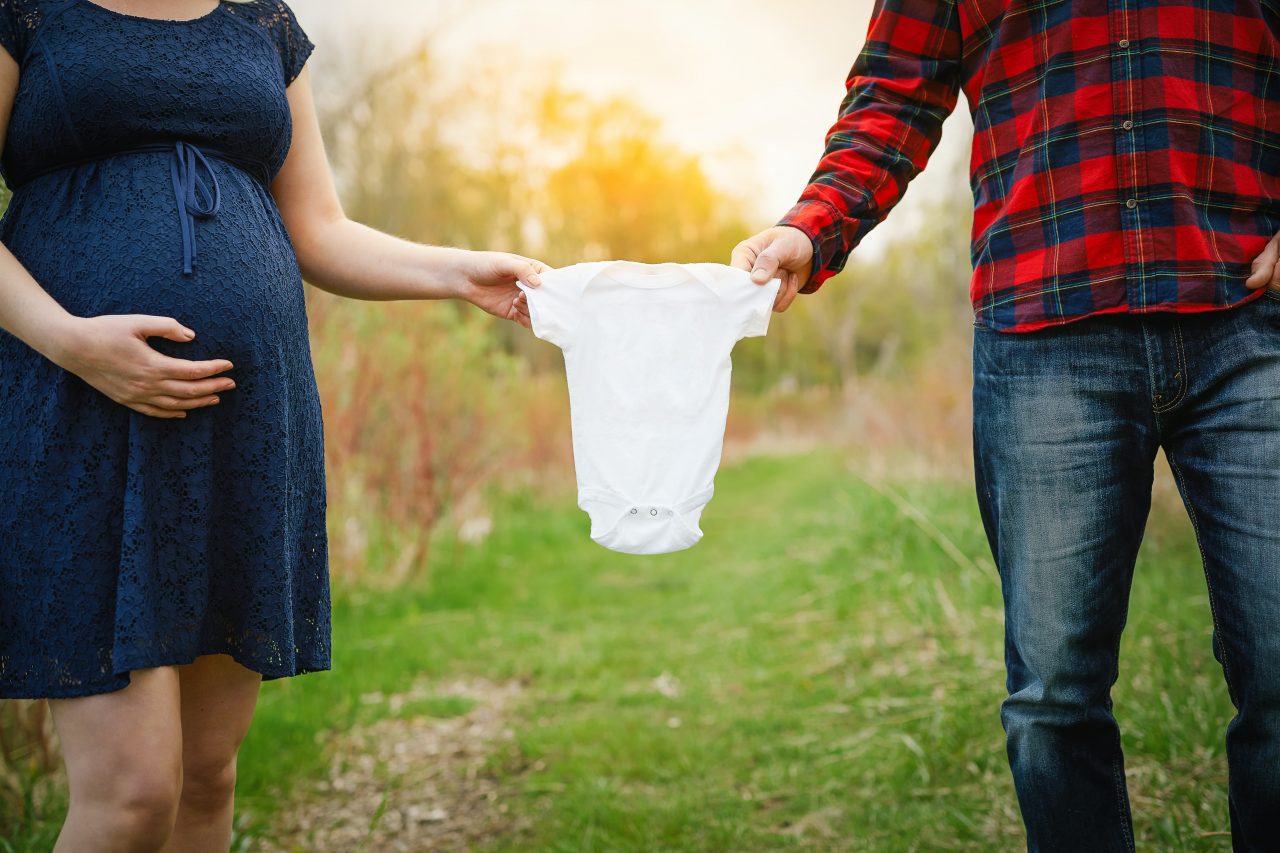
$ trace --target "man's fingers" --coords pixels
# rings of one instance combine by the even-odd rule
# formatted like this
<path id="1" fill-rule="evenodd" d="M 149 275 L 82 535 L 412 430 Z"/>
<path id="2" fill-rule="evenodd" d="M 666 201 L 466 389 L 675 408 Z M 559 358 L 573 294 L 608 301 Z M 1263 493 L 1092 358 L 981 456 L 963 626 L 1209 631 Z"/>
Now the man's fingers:
<path id="1" fill-rule="evenodd" d="M 156 367 L 164 379 L 193 381 L 202 380 L 233 369 L 233 363 L 224 359 L 219 359 L 204 361 L 191 361 L 169 357 L 157 354 Z"/>
<path id="2" fill-rule="evenodd" d="M 757 284 L 764 284 L 776 277 L 780 262 L 772 245 L 759 254 L 754 263 L 751 273 L 752 280 Z"/>
<path id="3" fill-rule="evenodd" d="M 781 281 L 777 292 L 775 296 L 775 301 L 773 307 L 773 311 L 780 311 L 785 310 L 784 303 L 788 287 L 789 275 L 784 271 L 780 277 Z"/>
<path id="4" fill-rule="evenodd" d="M 1280 233 L 1269 241 L 1263 250 L 1253 262 L 1251 275 L 1246 279 L 1246 287 L 1257 288 L 1274 282 L 1277 271 L 1277 262 L 1280 258 Z"/>
<path id="5" fill-rule="evenodd" d="M 796 297 L 800 285 L 798 276 L 794 273 L 788 271 L 783 273 L 780 288 L 774 306 L 774 311 L 781 313 L 788 309 Z"/>
<path id="6" fill-rule="evenodd" d="M 751 272 L 753 268 L 758 252 L 750 241 L 743 241 L 736 246 L 731 255 L 730 266 L 744 271 Z"/>
<path id="7" fill-rule="evenodd" d="M 195 331 L 184 326 L 176 320 L 171 318 L 142 315 L 136 315 L 135 331 L 142 337 L 160 337 L 179 342 L 186 342 L 192 340 L 195 336 Z"/>

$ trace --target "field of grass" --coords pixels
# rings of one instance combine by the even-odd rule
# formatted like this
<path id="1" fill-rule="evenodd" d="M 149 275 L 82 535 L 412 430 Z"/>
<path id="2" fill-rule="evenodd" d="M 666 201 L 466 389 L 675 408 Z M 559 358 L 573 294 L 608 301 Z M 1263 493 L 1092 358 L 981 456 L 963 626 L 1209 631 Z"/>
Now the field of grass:
<path id="1" fill-rule="evenodd" d="M 997 713 L 1003 690 L 999 588 L 967 483 L 867 483 L 831 453 L 752 460 L 723 470 L 703 525 L 707 538 L 691 551 L 651 559 L 613 555 L 587 540 L 585 519 L 567 498 L 542 506 L 527 498 L 506 501 L 489 538 L 476 546 L 440 541 L 429 575 L 416 587 L 388 592 L 344 590 L 335 606 L 335 671 L 267 685 L 241 764 L 241 845 L 253 850 L 280 825 L 282 810 L 332 772 L 334 738 L 392 716 L 455 717 L 472 712 L 472 701 L 431 693 L 431 686 L 459 679 L 521 686 L 505 723 L 513 736 L 496 740 L 483 768 L 503 806 L 502 830 L 478 848 L 515 851 L 660 850 L 1015 850 L 1022 839 Z M 1141 558 L 1115 705 L 1122 723 L 1140 847 L 1165 851 L 1229 849 L 1222 735 L 1231 711 L 1210 646 L 1210 619 L 1196 551 L 1185 521 L 1168 507 L 1159 511 Z M 387 699 L 416 683 L 428 691 L 407 705 Z"/>

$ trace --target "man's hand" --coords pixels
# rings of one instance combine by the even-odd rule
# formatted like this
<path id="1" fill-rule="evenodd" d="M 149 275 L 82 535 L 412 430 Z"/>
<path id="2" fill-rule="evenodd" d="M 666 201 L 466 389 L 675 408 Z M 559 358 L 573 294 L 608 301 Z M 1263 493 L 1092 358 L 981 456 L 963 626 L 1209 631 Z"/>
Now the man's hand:
<path id="1" fill-rule="evenodd" d="M 1274 289 L 1280 290 L 1280 233 L 1277 233 L 1267 244 L 1252 265 L 1252 273 L 1245 281 L 1246 286 L 1253 289 L 1268 286 Z"/>
<path id="2" fill-rule="evenodd" d="M 783 312 L 789 307 L 799 290 L 810 278 L 813 255 L 812 244 L 808 236 L 798 229 L 790 226 L 774 226 L 743 241 L 732 251 L 731 266 L 750 272 L 753 281 L 761 286 L 774 278 L 781 278 L 781 284 L 774 305 L 774 311 Z"/>

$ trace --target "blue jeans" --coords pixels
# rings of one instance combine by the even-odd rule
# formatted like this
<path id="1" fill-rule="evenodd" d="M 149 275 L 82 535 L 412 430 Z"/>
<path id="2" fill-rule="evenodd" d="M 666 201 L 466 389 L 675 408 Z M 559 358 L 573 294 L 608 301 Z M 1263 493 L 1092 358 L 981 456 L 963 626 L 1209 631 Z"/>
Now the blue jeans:
<path id="1" fill-rule="evenodd" d="M 1156 450 L 1163 447 L 1194 526 L 1203 559 L 1214 623 L 1214 649 L 1238 713 L 1226 730 L 1233 846 L 1240 851 L 1280 850 L 1280 299 L 1269 293 L 1237 309 L 1201 314 L 1102 317 L 1024 335 L 976 329 L 974 354 L 975 460 L 981 513 L 1002 582 L 1006 621 L 1007 697 L 1001 713 L 1017 793 L 1031 851 L 1131 851 L 1134 845 L 1119 733 L 1110 703 L 1135 560 L 1148 515 Z"/>

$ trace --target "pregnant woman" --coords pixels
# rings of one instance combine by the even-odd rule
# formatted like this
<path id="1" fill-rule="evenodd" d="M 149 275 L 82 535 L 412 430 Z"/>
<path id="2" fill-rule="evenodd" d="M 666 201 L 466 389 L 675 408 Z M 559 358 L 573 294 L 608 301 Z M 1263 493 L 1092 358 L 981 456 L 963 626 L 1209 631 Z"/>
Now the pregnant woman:
<path id="1" fill-rule="evenodd" d="M 281 0 L 0 0 L 0 129 L 7 129 L 0 163 L 13 196 L 0 229 L 0 591 L 0 698 L 49 698 L 69 771 L 70 805 L 58 851 L 228 850 L 237 751 L 250 723 L 261 681 L 328 668 L 330 628 L 321 417 L 309 351 L 301 274 L 320 288 L 359 299 L 459 298 L 527 326 L 527 307 L 515 282 L 537 285 L 541 264 L 518 256 L 421 246 L 374 231 L 345 219 L 330 178 L 305 67 L 312 45 Z"/>

